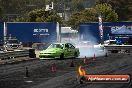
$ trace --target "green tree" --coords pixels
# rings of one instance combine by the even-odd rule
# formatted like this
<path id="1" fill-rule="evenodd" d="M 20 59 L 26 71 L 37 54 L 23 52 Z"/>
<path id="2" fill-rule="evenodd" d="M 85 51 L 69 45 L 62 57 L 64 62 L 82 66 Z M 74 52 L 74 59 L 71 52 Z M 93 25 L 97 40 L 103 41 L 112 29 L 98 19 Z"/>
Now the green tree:
<path id="1" fill-rule="evenodd" d="M 83 0 L 72 0 L 71 4 L 72 2 L 72 8 L 71 9 L 75 12 L 77 12 L 85 9 L 83 4 Z"/>
<path id="2" fill-rule="evenodd" d="M 95 9 L 94 8 L 90 8 L 90 9 L 83 10 L 83 11 L 72 14 L 72 15 L 67 23 L 69 23 L 67 24 L 73 28 L 78 28 L 78 25 L 81 23 L 93 22 L 97 21 L 98 17 L 97 19 L 96 14 L 97 13 Z"/>
<path id="3" fill-rule="evenodd" d="M 4 13 L 7 14 L 18 14 L 25 13 L 25 11 L 28 11 L 33 9 L 45 7 L 45 1 L 48 1 L 46 0 L 0 0 L 0 6 L 2 6 L 4 10 Z"/>
<path id="4" fill-rule="evenodd" d="M 96 0 L 96 4 L 101 4 L 106 3 L 110 0 Z"/>
<path id="5" fill-rule="evenodd" d="M 97 4 L 95 7 L 95 8 L 97 11 L 97 13 L 102 15 L 104 23 L 105 22 L 114 22 L 118 21 L 118 14 L 114 11 L 116 10 L 113 10 L 111 5 L 106 3 L 102 4 Z"/>
<path id="6" fill-rule="evenodd" d="M 109 2 L 108 3 L 112 5 L 113 9 L 117 12 L 119 16 L 119 20 L 122 21 L 132 21 L 132 0 L 109 0 Z"/>
<path id="7" fill-rule="evenodd" d="M 76 27 L 80 24 L 80 20 L 79 19 L 81 15 L 81 13 L 77 12 L 79 13 L 75 13 L 72 15 L 67 23 L 67 24 L 73 28 L 78 28 Z"/>
<path id="8" fill-rule="evenodd" d="M 25 14 L 25 13 L 30 11 L 34 9 L 38 9 L 44 7 L 45 7 L 45 2 L 48 0 L 0 0 L 0 6 L 2 7 L 4 16 L 4 20 L 7 21 L 8 16 L 13 18 L 10 19 L 15 19 L 18 15 L 22 15 Z"/>
<path id="9" fill-rule="evenodd" d="M 83 11 L 72 14 L 72 15 L 67 23 L 69 23 L 67 24 L 73 28 L 78 28 L 79 24 L 81 23 L 94 22 L 98 22 L 98 15 L 101 14 L 103 18 L 104 23 L 105 22 L 109 22 L 118 21 L 118 17 L 117 13 L 113 10 L 111 5 L 105 3 L 103 4 L 98 4 L 93 8 L 91 8 L 84 10 Z"/>
<path id="10" fill-rule="evenodd" d="M 1 19 L 3 14 L 2 7 L 0 7 L 0 19 Z"/>
<path id="11" fill-rule="evenodd" d="M 57 22 L 61 23 L 61 19 L 60 16 L 58 16 L 56 12 L 52 11 L 45 11 L 45 9 L 43 8 L 41 9 L 37 9 L 33 10 L 26 14 L 25 15 L 24 17 L 19 17 L 14 21 L 20 21 L 33 22 Z"/>

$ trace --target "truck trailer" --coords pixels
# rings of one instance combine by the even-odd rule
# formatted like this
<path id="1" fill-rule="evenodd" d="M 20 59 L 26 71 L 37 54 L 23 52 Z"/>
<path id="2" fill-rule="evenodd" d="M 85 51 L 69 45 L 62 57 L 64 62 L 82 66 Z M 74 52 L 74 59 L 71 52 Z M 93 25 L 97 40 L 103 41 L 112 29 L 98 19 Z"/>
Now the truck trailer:
<path id="1" fill-rule="evenodd" d="M 90 41 L 98 44 L 93 45 L 95 46 L 104 47 L 104 49 L 105 49 L 112 52 L 117 53 L 120 51 L 130 51 L 131 47 L 132 33 L 132 22 L 104 22 L 103 25 L 103 44 L 101 44 L 101 35 L 100 37 L 101 33 L 100 35 L 99 25 L 98 22 L 92 22 L 94 23 L 89 23 L 81 24 L 79 28 L 79 30 L 80 40 L 85 41 Z M 108 44 L 105 43 L 108 41 L 112 41 L 112 43 L 108 42 Z"/>
<path id="2" fill-rule="evenodd" d="M 114 39 L 119 40 L 123 43 L 127 42 L 127 41 L 132 35 L 132 22 L 104 22 L 103 25 L 103 38 L 104 42 L 106 40 L 112 39 L 113 41 Z M 101 40 L 100 35 L 99 25 L 98 22 L 91 22 L 93 23 L 89 23 L 81 24 L 79 27 L 79 31 L 80 39 L 84 41 L 93 41 L 93 39 L 97 41 L 98 42 L 102 41 Z"/>
<path id="3" fill-rule="evenodd" d="M 1 22 L 0 23 L 0 47 L 4 46 L 3 45 L 4 35 L 4 29 L 3 31 L 4 27 L 3 24 L 5 23 Z"/>
<path id="4" fill-rule="evenodd" d="M 32 45 L 34 43 L 47 43 L 59 41 L 59 25 L 58 23 L 50 22 L 7 22 L 7 36 L 10 35 L 13 37 L 16 37 L 21 43 L 27 45 L 25 44 L 30 44 Z"/>

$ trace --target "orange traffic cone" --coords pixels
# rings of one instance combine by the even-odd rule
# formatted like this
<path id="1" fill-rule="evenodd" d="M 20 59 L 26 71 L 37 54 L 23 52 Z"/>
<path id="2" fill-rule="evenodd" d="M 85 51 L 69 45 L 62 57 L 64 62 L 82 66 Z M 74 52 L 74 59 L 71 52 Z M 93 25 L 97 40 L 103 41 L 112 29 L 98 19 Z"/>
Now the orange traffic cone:
<path id="1" fill-rule="evenodd" d="M 96 62 L 96 56 L 94 52 L 94 54 L 93 61 Z"/>
<path id="2" fill-rule="evenodd" d="M 87 65 L 88 64 L 87 61 L 86 55 L 84 59 L 84 64 Z"/>
<path id="3" fill-rule="evenodd" d="M 56 72 L 56 65 L 57 64 L 53 63 L 51 69 L 52 72 Z"/>

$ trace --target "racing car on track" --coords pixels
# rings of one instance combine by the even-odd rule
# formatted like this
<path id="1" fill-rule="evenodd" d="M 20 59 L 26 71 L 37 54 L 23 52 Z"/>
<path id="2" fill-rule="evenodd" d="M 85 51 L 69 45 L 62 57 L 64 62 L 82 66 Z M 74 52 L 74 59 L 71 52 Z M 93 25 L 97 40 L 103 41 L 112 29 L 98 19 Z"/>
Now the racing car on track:
<path id="1" fill-rule="evenodd" d="M 56 59 L 61 58 L 59 59 L 70 58 L 75 58 L 79 56 L 80 54 L 79 49 L 74 47 L 71 43 L 54 43 L 52 44 L 45 50 L 40 51 L 39 58 L 42 59 Z"/>

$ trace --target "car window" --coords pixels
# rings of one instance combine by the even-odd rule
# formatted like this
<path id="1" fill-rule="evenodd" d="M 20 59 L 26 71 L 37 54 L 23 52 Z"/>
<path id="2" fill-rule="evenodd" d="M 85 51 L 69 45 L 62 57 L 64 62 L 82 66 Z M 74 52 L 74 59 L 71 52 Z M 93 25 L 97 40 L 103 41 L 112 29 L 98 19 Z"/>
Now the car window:
<path id="1" fill-rule="evenodd" d="M 59 48 L 63 49 L 64 45 L 65 44 L 52 44 L 47 48 Z"/>
<path id="2" fill-rule="evenodd" d="M 69 48 L 74 49 L 75 47 L 71 44 L 69 42 L 68 46 L 69 44 Z"/>
<path id="3" fill-rule="evenodd" d="M 63 49 L 64 48 L 64 44 L 61 44 L 61 49 Z"/>
<path id="4" fill-rule="evenodd" d="M 69 48 L 69 45 L 67 44 L 65 44 L 65 48 Z"/>
<path id="5" fill-rule="evenodd" d="M 19 43 L 18 40 L 8 40 L 8 43 Z"/>

